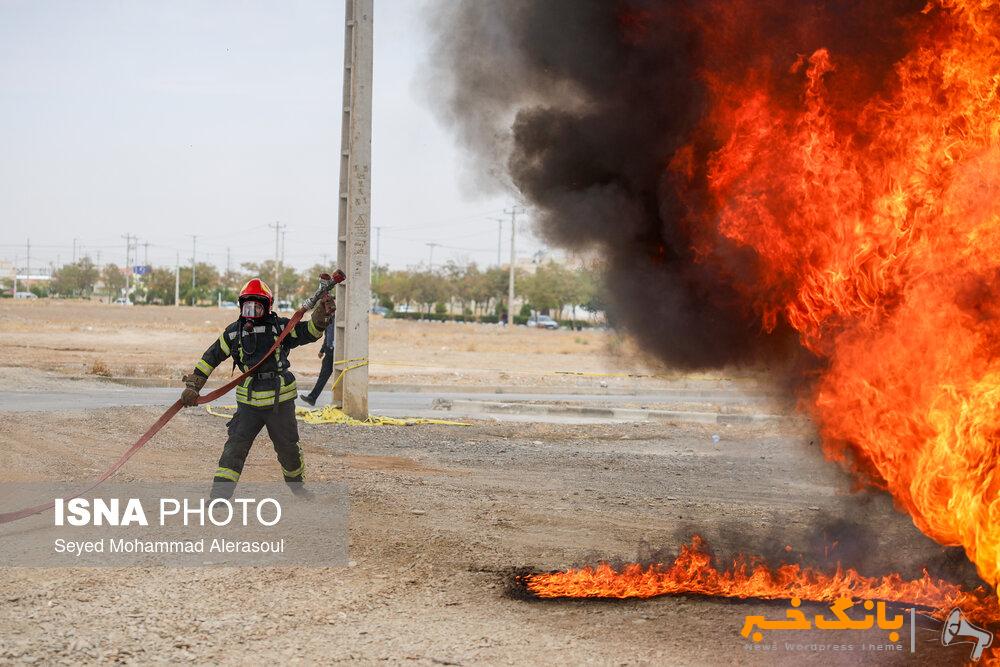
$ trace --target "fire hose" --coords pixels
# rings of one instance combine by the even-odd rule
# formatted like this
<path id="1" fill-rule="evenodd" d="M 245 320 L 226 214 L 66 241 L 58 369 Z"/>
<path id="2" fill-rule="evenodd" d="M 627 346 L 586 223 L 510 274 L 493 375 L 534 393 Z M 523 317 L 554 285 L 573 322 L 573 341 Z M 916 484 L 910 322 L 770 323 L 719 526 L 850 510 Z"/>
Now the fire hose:
<path id="1" fill-rule="evenodd" d="M 269 350 L 255 365 L 221 387 L 197 398 L 197 405 L 210 403 L 225 395 L 267 361 L 290 332 L 301 320 L 305 313 L 316 305 L 335 285 L 344 281 L 347 275 L 337 269 L 332 276 L 325 273 L 320 275 L 320 287 L 294 313 Z M 88 494 L 103 483 L 122 467 L 130 458 L 147 444 L 184 406 L 179 398 L 154 422 L 152 426 L 89 486 L 72 497 L 78 497 Z M 6 513 L 0 513 L 0 524 L 8 523 L 52 509 L 55 504 L 55 500 L 42 504 Z"/>

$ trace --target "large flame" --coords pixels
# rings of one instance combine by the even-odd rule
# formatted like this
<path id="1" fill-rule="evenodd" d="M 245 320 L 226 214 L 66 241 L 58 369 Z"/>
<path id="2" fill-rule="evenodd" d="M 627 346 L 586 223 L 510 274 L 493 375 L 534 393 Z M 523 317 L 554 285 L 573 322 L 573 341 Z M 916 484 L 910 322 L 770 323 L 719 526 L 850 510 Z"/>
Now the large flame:
<path id="1" fill-rule="evenodd" d="M 863 479 L 888 491 L 922 531 L 944 545 L 962 545 L 984 580 L 996 586 L 1000 577 L 1000 484 L 996 467 L 1000 438 L 1000 10 L 996 0 L 938 0 L 928 4 L 908 54 L 896 63 L 890 85 L 877 95 L 855 101 L 849 57 L 820 48 L 785 65 L 782 82 L 794 81 L 794 93 L 776 84 L 770 69 L 706 68 L 703 74 L 712 98 L 702 131 L 715 143 L 700 174 L 691 169 L 698 146 L 693 143 L 674 154 L 667 175 L 673 180 L 707 183 L 710 203 L 692 202 L 689 226 L 700 261 L 734 272 L 733 252 L 750 249 L 756 258 L 749 277 L 735 278 L 769 330 L 783 317 L 799 334 L 805 346 L 828 362 L 807 402 L 822 433 L 827 455 L 852 467 Z M 726 31 L 725 20 L 704 30 Z"/>
<path id="2" fill-rule="evenodd" d="M 683 546 L 674 563 L 646 565 L 630 564 L 617 570 L 608 564 L 563 571 L 530 574 L 522 577 L 522 584 L 535 596 L 541 598 L 647 598 L 665 595 L 690 594 L 732 598 L 782 599 L 796 597 L 803 600 L 831 602 L 839 598 L 878 600 L 922 607 L 932 616 L 942 619 L 955 607 L 960 607 L 969 619 L 982 624 L 1000 623 L 1000 610 L 996 597 L 982 589 L 967 591 L 956 585 L 924 575 L 921 579 L 906 581 L 896 574 L 878 578 L 862 576 L 852 569 L 839 569 L 829 574 L 792 564 L 771 569 L 759 561 L 738 556 L 729 568 L 721 570 L 715 567 L 700 538 L 695 536 L 690 545 Z"/>

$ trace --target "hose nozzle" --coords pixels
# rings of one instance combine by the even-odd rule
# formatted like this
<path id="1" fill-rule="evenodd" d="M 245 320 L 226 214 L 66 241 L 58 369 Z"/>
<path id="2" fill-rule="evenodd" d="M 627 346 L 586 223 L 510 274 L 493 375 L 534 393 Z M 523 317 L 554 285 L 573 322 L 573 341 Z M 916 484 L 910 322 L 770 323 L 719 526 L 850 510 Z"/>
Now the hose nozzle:
<path id="1" fill-rule="evenodd" d="M 336 285 L 346 280 L 346 274 L 342 271 L 338 269 L 331 274 L 323 273 L 319 276 L 320 281 L 319 286 L 315 293 L 303 302 L 302 308 L 306 310 L 314 308 L 321 298 L 327 293 Z"/>

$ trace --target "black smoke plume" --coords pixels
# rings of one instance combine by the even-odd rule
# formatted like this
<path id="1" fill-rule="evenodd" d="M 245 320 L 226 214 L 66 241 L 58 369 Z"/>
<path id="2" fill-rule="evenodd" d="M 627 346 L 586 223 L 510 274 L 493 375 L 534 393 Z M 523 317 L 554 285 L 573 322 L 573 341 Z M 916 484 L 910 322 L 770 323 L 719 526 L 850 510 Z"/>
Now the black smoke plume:
<path id="1" fill-rule="evenodd" d="M 542 235 L 552 243 L 576 250 L 596 248 L 605 260 L 610 314 L 646 347 L 672 366 L 694 368 L 745 363 L 787 356 L 796 347 L 795 338 L 784 325 L 767 335 L 739 286 L 755 280 L 755 258 L 751 250 L 718 244 L 725 270 L 696 261 L 691 245 L 690 212 L 699 208 L 699 225 L 711 225 L 711 212 L 701 190 L 708 156 L 717 147 L 702 126 L 709 103 L 704 73 L 722 73 L 735 80 L 754 72 L 767 78 L 773 94 L 790 105 L 800 104 L 802 73 L 789 71 L 798 56 L 826 47 L 839 58 L 841 86 L 831 86 L 845 103 L 874 95 L 892 83 L 892 65 L 907 52 L 920 23 L 925 0 L 831 0 L 826 2 L 746 0 L 669 2 L 596 0 L 443 0 L 434 13 L 435 48 L 428 72 L 441 113 L 473 155 L 479 185 L 506 188 L 534 206 Z M 668 166 L 681 146 L 693 147 L 693 185 L 671 178 Z"/>

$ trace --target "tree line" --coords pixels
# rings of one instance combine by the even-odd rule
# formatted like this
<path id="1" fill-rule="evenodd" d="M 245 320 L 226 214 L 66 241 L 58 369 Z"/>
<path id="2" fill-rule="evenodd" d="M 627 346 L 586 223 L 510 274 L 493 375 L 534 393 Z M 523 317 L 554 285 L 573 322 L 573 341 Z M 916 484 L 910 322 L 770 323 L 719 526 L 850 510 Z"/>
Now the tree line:
<path id="1" fill-rule="evenodd" d="M 391 310 L 473 316 L 498 316 L 506 312 L 509 270 L 498 267 L 481 269 L 475 264 L 463 265 L 448 263 L 432 271 L 424 269 L 392 270 L 387 267 L 374 267 L 372 274 L 372 293 L 378 303 Z M 549 314 L 561 320 L 579 308 L 592 312 L 603 311 L 603 292 L 599 270 L 593 266 L 569 267 L 549 260 L 530 271 L 517 269 L 515 273 L 516 295 L 524 315 L 531 311 Z M 192 267 L 184 266 L 179 269 L 179 297 L 182 304 L 212 304 L 220 300 L 235 301 L 243 284 L 252 277 L 261 277 L 274 289 L 276 270 L 275 261 L 241 263 L 239 270 L 221 271 L 210 263 L 198 263 L 194 268 L 195 279 L 192 286 Z M 37 295 L 82 298 L 102 297 L 111 300 L 124 296 L 127 276 L 118 265 L 111 263 L 98 267 L 88 256 L 55 270 L 49 283 L 36 282 L 31 288 Z M 130 277 L 129 299 L 137 303 L 174 305 L 176 274 L 173 267 L 152 267 L 148 274 Z M 296 303 L 311 294 L 317 284 L 318 275 L 330 268 L 315 264 L 304 272 L 283 265 L 277 287 L 278 298 Z"/>
<path id="2" fill-rule="evenodd" d="M 195 265 L 193 282 L 191 266 L 179 267 L 179 279 L 173 267 L 152 267 L 146 275 L 133 275 L 128 279 L 130 300 L 139 303 L 175 305 L 175 286 L 179 288 L 180 304 L 194 305 L 236 300 L 240 289 L 252 277 L 262 277 L 273 289 L 277 283 L 278 299 L 295 301 L 312 293 L 318 283 L 318 275 L 327 269 L 318 265 L 302 272 L 287 266 L 282 266 L 280 280 L 276 280 L 276 265 L 273 259 L 259 263 L 249 262 L 241 264 L 239 270 L 221 271 L 214 265 L 202 262 Z M 65 265 L 54 271 L 48 283 L 35 282 L 31 289 L 39 296 L 54 296 L 76 298 L 102 297 L 112 300 L 125 296 L 126 274 L 118 265 L 112 263 L 97 267 L 88 256 L 74 263 Z"/>
<path id="3" fill-rule="evenodd" d="M 505 312 L 508 293 L 509 269 L 495 267 L 480 269 L 476 264 L 464 265 L 449 263 L 437 270 L 376 270 L 373 274 L 373 291 L 382 306 L 398 310 L 403 306 L 427 313 L 455 313 L 469 316 L 500 315 Z M 523 316 L 532 311 L 549 314 L 559 319 L 579 307 L 591 312 L 603 311 L 603 293 L 598 271 L 592 267 L 571 268 L 551 261 L 540 265 L 532 273 L 518 268 L 515 272 L 515 298 L 521 300 Z"/>

